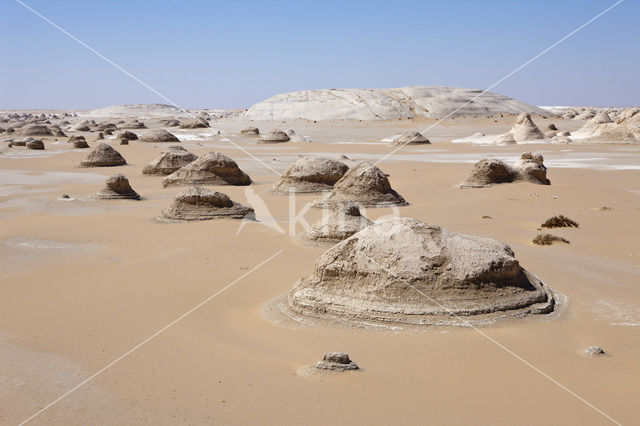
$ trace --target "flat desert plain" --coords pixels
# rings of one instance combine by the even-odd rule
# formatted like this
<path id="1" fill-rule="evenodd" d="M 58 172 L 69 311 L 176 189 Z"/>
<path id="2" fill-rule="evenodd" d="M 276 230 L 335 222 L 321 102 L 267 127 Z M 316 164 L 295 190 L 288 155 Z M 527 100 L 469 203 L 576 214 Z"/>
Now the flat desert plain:
<path id="1" fill-rule="evenodd" d="M 154 220 L 182 188 L 161 186 L 162 177 L 142 175 L 142 168 L 164 150 L 168 144 L 132 142 L 120 146 L 113 135 L 105 139 L 126 158 L 127 166 L 80 168 L 79 163 L 89 150 L 72 148 L 65 137 L 44 137 L 44 152 L 3 145 L 0 163 L 0 424 L 17 424 L 92 377 L 32 420 L 33 424 L 326 424 L 330 423 L 373 424 L 577 424 L 638 423 L 640 413 L 640 343 L 640 147 L 636 145 L 538 143 L 492 146 L 450 142 L 476 133 L 499 134 L 512 128 L 514 116 L 446 119 L 425 133 L 431 145 L 409 145 L 386 157 L 396 148 L 381 140 L 404 131 L 428 129 L 436 120 L 421 118 L 378 122 L 330 121 L 251 122 L 232 117 L 215 121 L 221 136 L 210 129 L 170 129 L 194 155 L 216 150 L 234 159 L 253 180 L 252 186 L 211 186 L 255 210 L 257 222 L 227 219 L 181 223 L 162 223 Z M 390 215 L 410 217 L 460 233 L 494 238 L 511 246 L 520 264 L 557 293 L 559 305 L 554 314 L 499 321 L 478 326 L 366 327 L 296 324 L 275 320 L 267 314 L 269 302 L 288 292 L 299 279 L 312 273 L 316 259 L 328 248 L 304 243 L 305 221 L 312 225 L 321 218 L 322 209 L 303 209 L 319 195 L 278 196 L 267 191 L 299 155 L 320 155 L 341 160 L 351 167 L 361 161 L 379 161 L 393 188 L 405 198 L 409 206 L 360 210 L 372 221 Z M 489 156 L 511 162 L 530 150 L 543 155 L 551 185 L 518 182 L 477 189 L 459 189 L 476 161 Z M 360 367 L 360 371 L 310 376 L 298 373 L 330 351 L 346 352 Z M 91 198 L 115 172 L 124 174 L 143 200 L 96 200 Z M 313 140 L 309 143 L 257 144 L 257 137 L 239 133 L 250 124 L 265 132 L 275 127 L 291 129 Z M 562 213 L 580 226 L 549 231 L 571 242 L 540 247 L 531 243 L 545 219 Z M 584 121 L 533 117 L 540 129 L 552 122 L 561 130 L 575 131 Z M 67 136 L 83 134 L 93 149 L 98 132 L 67 132 Z M 606 356 L 586 356 L 585 347 L 602 346 Z M 153 120 L 139 119 L 151 128 L 160 126 Z"/>

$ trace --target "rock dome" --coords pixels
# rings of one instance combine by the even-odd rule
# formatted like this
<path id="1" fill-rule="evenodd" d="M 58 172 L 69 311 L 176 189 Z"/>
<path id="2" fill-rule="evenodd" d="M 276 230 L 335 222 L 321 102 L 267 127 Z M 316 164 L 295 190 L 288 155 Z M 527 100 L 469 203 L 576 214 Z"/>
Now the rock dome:
<path id="1" fill-rule="evenodd" d="M 143 174 L 148 175 L 160 175 L 164 176 L 172 174 L 172 173 L 196 160 L 199 157 L 180 146 L 175 145 L 173 146 L 169 146 L 167 150 L 162 152 L 160 156 L 148 164 L 143 169 Z"/>
<path id="2" fill-rule="evenodd" d="M 288 194 L 289 192 L 304 193 L 318 193 L 324 191 L 331 190 L 334 184 L 344 176 L 348 169 L 347 165 L 339 161 L 324 157 L 317 157 L 305 156 L 297 159 L 282 175 L 280 181 L 271 188 L 271 192 Z"/>
<path id="3" fill-rule="evenodd" d="M 386 207 L 392 205 L 404 205 L 408 204 L 401 195 L 396 192 L 391 186 L 386 174 L 373 164 L 368 162 L 363 162 L 348 170 L 340 180 L 334 184 L 333 189 L 321 199 L 315 202 L 313 207 L 328 208 L 334 205 L 348 202 L 352 202 L 362 207 Z"/>
<path id="4" fill-rule="evenodd" d="M 105 167 L 126 165 L 126 161 L 119 152 L 106 143 L 101 143 L 90 152 L 85 157 L 81 162 L 81 167 Z"/>
<path id="5" fill-rule="evenodd" d="M 251 178 L 238 167 L 237 163 L 230 158 L 218 152 L 210 152 L 167 176 L 163 180 L 163 186 L 178 185 L 248 185 L 252 183 Z"/>
<path id="6" fill-rule="evenodd" d="M 519 317 L 531 314 L 543 314 L 553 312 L 556 303 L 554 293 L 537 278 L 521 267 L 510 247 L 493 239 L 460 234 L 410 218 L 394 218 L 383 220 L 366 228 L 329 249 L 317 260 L 312 274 L 298 281 L 288 295 L 281 308 L 295 316 L 338 320 L 358 324 L 371 322 L 417 324 L 435 324 L 460 323 L 463 316 L 468 323 L 504 316 Z"/>
<path id="7" fill-rule="evenodd" d="M 231 218 L 240 219 L 246 216 L 250 216 L 254 213 L 253 209 L 232 201 L 226 194 L 221 193 L 197 186 L 189 186 L 181 191 L 174 199 L 170 205 L 162 211 L 158 219 L 169 221 L 185 221 L 208 220 L 222 218 Z"/>

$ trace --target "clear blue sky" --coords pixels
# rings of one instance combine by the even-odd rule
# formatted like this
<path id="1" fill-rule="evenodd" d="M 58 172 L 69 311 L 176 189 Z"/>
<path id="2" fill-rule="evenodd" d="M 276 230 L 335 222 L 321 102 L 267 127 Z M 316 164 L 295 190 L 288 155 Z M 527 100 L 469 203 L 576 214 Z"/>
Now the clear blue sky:
<path id="1" fill-rule="evenodd" d="M 611 0 L 541 1 L 229 1 L 94 1 L 24 0 L 26 3 L 183 107 L 247 107 L 276 93 L 312 88 L 375 88 L 414 85 L 446 85 L 484 89 L 615 2 Z M 0 0 L 0 108 L 91 108 L 124 103 L 152 103 L 164 101 L 12 0 Z M 509 79 L 492 90 L 537 105 L 640 105 L 640 1 L 626 1 Z"/>

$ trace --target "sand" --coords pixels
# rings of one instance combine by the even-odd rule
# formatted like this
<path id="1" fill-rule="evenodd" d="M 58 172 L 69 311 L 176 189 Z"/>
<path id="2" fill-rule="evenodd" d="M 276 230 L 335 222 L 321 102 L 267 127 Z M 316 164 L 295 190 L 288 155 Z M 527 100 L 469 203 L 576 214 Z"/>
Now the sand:
<path id="1" fill-rule="evenodd" d="M 76 167 L 87 152 L 48 136 L 46 152 L 9 148 L 0 157 L 0 260 L 16 254 L 16 246 L 3 242 L 40 240 L 50 242 L 19 257 L 21 263 L 0 261 L 0 353 L 3 382 L 0 392 L 0 424 L 16 424 L 280 250 L 281 254 L 36 418 L 35 424 L 201 424 L 205 423 L 262 424 L 414 424 L 418 423 L 459 424 L 607 423 L 607 419 L 476 332 L 464 327 L 433 327 L 409 332 L 387 329 L 316 327 L 274 323 L 261 313 L 271 299 L 288 291 L 299 278 L 306 276 L 326 248 L 310 246 L 263 223 L 226 220 L 170 224 L 152 220 L 183 187 L 162 188 L 160 177 L 142 175 L 142 168 L 165 148 L 160 144 L 117 146 L 129 165 L 86 169 Z M 379 165 L 410 204 L 398 212 L 457 232 L 494 238 L 511 245 L 521 265 L 562 295 L 562 312 L 555 318 L 502 321 L 481 330 L 623 424 L 634 424 L 640 416 L 640 408 L 635 402 L 640 376 L 640 248 L 640 146 L 534 144 L 526 149 L 544 154 L 551 187 L 522 182 L 471 191 L 457 189 L 474 162 L 487 155 L 514 161 L 523 151 L 522 147 L 491 147 L 449 143 L 452 139 L 480 132 L 497 135 L 509 130 L 515 117 L 451 119 L 427 132 L 432 145 L 406 147 Z M 212 129 L 183 130 L 195 139 L 182 139 L 184 147 L 199 156 L 214 149 L 234 159 L 255 181 L 250 187 L 214 187 L 244 205 L 259 195 L 281 229 L 288 232 L 289 198 L 267 192 L 280 177 L 229 143 L 231 139 L 281 173 L 301 154 L 321 154 L 352 165 L 381 158 L 392 149 L 380 139 L 412 129 L 423 130 L 435 121 L 426 119 L 368 123 L 251 122 L 229 118 L 215 122 L 225 134 L 199 137 Z M 296 374 L 328 351 L 346 352 L 362 368 L 358 373 L 311 378 Z M 145 200 L 99 202 L 86 199 L 113 173 L 123 173 Z M 255 136 L 240 136 L 240 130 L 248 126 L 293 128 L 315 142 L 306 144 L 257 145 Z M 544 219 L 561 213 L 577 221 L 581 228 L 559 228 L 552 231 L 572 243 L 537 247 L 531 243 Z M 579 129 L 584 121 L 552 119 L 561 131 Z M 371 221 L 394 212 L 390 208 L 361 210 Z M 598 344 L 608 353 L 606 357 L 586 357 L 584 348 Z M 296 212 L 319 196 L 296 196 Z M 310 224 L 320 221 L 322 210 L 310 209 L 305 216 Z M 56 242 L 70 249 L 52 257 L 50 246 Z M 96 133 L 70 132 L 84 135 L 93 147 Z M 541 129 L 552 121 L 533 117 Z M 306 231 L 299 222 L 295 228 L 300 236 Z M 149 128 L 157 126 L 153 120 L 144 120 Z M 67 193 L 71 200 L 57 199 Z"/>

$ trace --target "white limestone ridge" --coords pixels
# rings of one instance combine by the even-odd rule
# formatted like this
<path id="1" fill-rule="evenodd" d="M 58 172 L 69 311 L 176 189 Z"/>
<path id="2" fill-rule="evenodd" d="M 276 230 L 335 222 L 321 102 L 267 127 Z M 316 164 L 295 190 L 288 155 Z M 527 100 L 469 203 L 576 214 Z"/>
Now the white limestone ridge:
<path id="1" fill-rule="evenodd" d="M 505 96 L 490 92 L 483 93 L 479 90 L 439 86 L 413 86 L 395 89 L 333 89 L 307 90 L 275 95 L 249 108 L 244 114 L 244 118 L 254 120 L 306 119 L 311 120 L 383 120 L 420 117 L 437 118 L 465 116 L 484 116 L 496 114 L 515 114 L 526 113 L 547 116 L 551 115 L 548 111 Z"/>
<path id="2" fill-rule="evenodd" d="M 173 117 L 184 118 L 191 117 L 191 115 L 174 106 L 163 104 L 129 104 L 125 105 L 109 106 L 85 112 L 78 113 L 79 116 L 97 118 L 118 118 L 131 117 L 144 118 Z"/>

